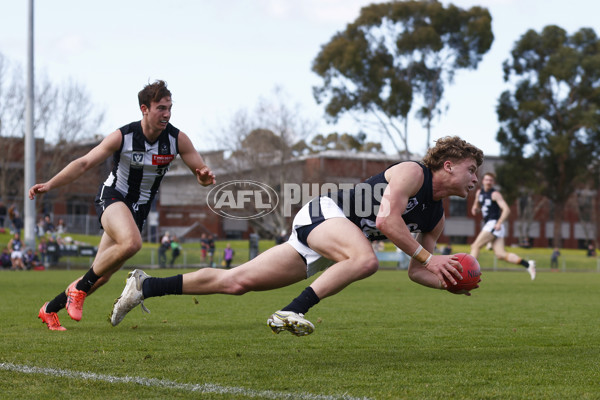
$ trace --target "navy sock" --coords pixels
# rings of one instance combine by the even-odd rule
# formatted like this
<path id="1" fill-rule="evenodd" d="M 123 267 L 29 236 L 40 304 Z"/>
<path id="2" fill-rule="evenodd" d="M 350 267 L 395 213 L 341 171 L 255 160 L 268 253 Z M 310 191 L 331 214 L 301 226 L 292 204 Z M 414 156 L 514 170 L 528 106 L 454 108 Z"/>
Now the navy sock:
<path id="1" fill-rule="evenodd" d="M 50 313 L 54 312 L 55 313 L 59 311 L 65 307 L 67 301 L 67 297 L 65 292 L 63 291 L 47 304 L 45 312 Z"/>
<path id="2" fill-rule="evenodd" d="M 87 293 L 100 277 L 100 276 L 96 275 L 93 270 L 92 266 L 86 273 L 77 283 L 76 285 L 76 289 L 81 290 Z"/>
<path id="3" fill-rule="evenodd" d="M 521 259 L 520 264 L 526 268 L 530 267 L 529 266 L 529 265 L 528 261 L 527 261 L 523 259 Z"/>
<path id="4" fill-rule="evenodd" d="M 309 286 L 296 298 L 292 301 L 289 305 L 282 309 L 282 311 L 290 311 L 303 314 L 306 314 L 311 307 L 317 304 L 320 300 L 311 287 Z"/>
<path id="5" fill-rule="evenodd" d="M 151 297 L 161 296 L 175 294 L 182 294 L 183 275 L 180 274 L 178 275 L 165 278 L 156 278 L 152 277 L 145 279 L 142 286 L 142 290 L 144 299 Z"/>

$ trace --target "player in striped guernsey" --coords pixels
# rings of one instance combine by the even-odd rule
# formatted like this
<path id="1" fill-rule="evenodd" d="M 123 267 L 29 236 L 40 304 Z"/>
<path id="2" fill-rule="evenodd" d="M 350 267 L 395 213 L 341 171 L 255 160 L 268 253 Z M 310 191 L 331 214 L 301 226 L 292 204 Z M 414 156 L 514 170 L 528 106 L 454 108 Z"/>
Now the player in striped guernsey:
<path id="1" fill-rule="evenodd" d="M 205 186 L 215 183 L 215 177 L 194 147 L 188 136 L 170 124 L 172 103 L 171 94 L 163 80 L 145 86 L 138 94 L 139 105 L 143 116 L 140 121 L 130 123 L 108 135 L 104 140 L 85 155 L 73 161 L 47 182 L 34 185 L 29 189 L 29 198 L 34 199 L 36 195 L 41 194 L 73 182 L 90 169 L 99 165 L 113 155 L 113 168 L 105 182 L 100 187 L 94 203 L 104 231 L 92 266 L 84 276 L 71 283 L 65 291 L 60 293 L 52 300 L 44 304 L 37 315 L 52 330 L 64 330 L 58 319 L 57 312 L 65 307 L 71 319 L 78 321 L 82 318 L 82 308 L 86 296 L 108 281 L 113 273 L 119 270 L 125 262 L 140 250 L 142 245 L 141 231 L 161 182 L 171 163 L 178 154 L 195 175 L 199 184 Z"/>

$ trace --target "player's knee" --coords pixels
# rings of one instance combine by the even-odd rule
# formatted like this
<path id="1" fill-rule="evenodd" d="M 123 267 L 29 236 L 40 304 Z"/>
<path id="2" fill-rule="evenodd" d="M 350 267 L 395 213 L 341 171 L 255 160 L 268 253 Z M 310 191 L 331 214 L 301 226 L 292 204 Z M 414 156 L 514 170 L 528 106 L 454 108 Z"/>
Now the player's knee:
<path id="1" fill-rule="evenodd" d="M 224 294 L 237 295 L 242 295 L 252 290 L 252 283 L 246 278 L 237 274 L 233 273 L 236 269 L 228 271 L 224 273 L 220 280 L 220 285 Z"/>
<path id="2" fill-rule="evenodd" d="M 141 250 L 142 246 L 142 242 L 140 238 L 130 238 L 124 243 L 123 244 L 122 249 L 124 257 L 128 258 L 131 257 Z"/>
<path id="3" fill-rule="evenodd" d="M 225 285 L 225 290 L 226 294 L 237 295 L 242 295 L 250 291 L 250 285 L 249 283 L 242 280 L 239 280 L 233 279 L 228 281 L 226 287 Z"/>
<path id="4" fill-rule="evenodd" d="M 360 279 L 362 279 L 372 275 L 378 270 L 379 266 L 379 262 L 375 254 L 367 256 L 362 257 L 358 261 L 356 265 L 358 265 L 360 269 L 359 271 Z"/>

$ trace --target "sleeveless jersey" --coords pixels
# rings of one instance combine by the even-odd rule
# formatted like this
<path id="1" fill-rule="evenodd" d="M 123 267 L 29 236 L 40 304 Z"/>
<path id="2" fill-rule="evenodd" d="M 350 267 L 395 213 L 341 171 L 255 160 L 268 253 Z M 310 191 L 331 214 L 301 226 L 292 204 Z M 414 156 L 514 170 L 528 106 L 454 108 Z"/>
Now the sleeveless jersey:
<path id="1" fill-rule="evenodd" d="M 492 200 L 492 193 L 496 190 L 492 187 L 489 191 L 485 191 L 481 188 L 478 200 L 481 206 L 481 210 L 484 222 L 488 222 L 490 220 L 498 220 L 501 214 L 500 208 L 496 202 Z"/>
<path id="2" fill-rule="evenodd" d="M 370 241 L 388 239 L 376 227 L 376 219 L 382 197 L 388 183 L 383 172 L 369 178 L 349 191 L 339 191 L 337 197 L 338 205 L 353 223 L 360 228 Z M 424 233 L 432 231 L 444 215 L 443 204 L 441 200 L 433 201 L 432 174 L 431 170 L 422 164 L 418 163 L 423 170 L 424 177 L 423 184 L 415 196 L 409 198 L 406 209 L 403 213 L 402 217 L 411 233 Z"/>
<path id="3" fill-rule="evenodd" d="M 158 190 L 161 180 L 178 153 L 178 138 L 179 130 L 169 123 L 154 143 L 150 143 L 144 135 L 141 126 L 141 120 L 124 126 L 120 129 L 122 136 L 121 148 L 113 156 L 113 168 L 103 185 L 117 189 L 128 201 L 137 204 L 151 203 Z"/>
<path id="4" fill-rule="evenodd" d="M 20 239 L 13 239 L 12 246 L 12 250 L 15 251 L 21 251 L 22 245 L 22 243 Z"/>

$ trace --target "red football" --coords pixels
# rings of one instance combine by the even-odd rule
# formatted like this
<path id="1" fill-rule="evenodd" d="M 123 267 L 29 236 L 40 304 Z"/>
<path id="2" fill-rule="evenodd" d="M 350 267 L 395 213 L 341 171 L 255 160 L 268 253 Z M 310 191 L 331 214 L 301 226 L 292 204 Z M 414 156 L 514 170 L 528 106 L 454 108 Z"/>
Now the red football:
<path id="1" fill-rule="evenodd" d="M 458 259 L 463 268 L 462 274 L 463 280 L 457 280 L 457 284 L 453 285 L 445 277 L 445 281 L 447 285 L 447 290 L 451 292 L 455 292 L 463 290 L 473 290 L 481 280 L 481 272 L 479 263 L 474 257 L 466 253 L 458 253 L 453 255 L 459 258 Z"/>

